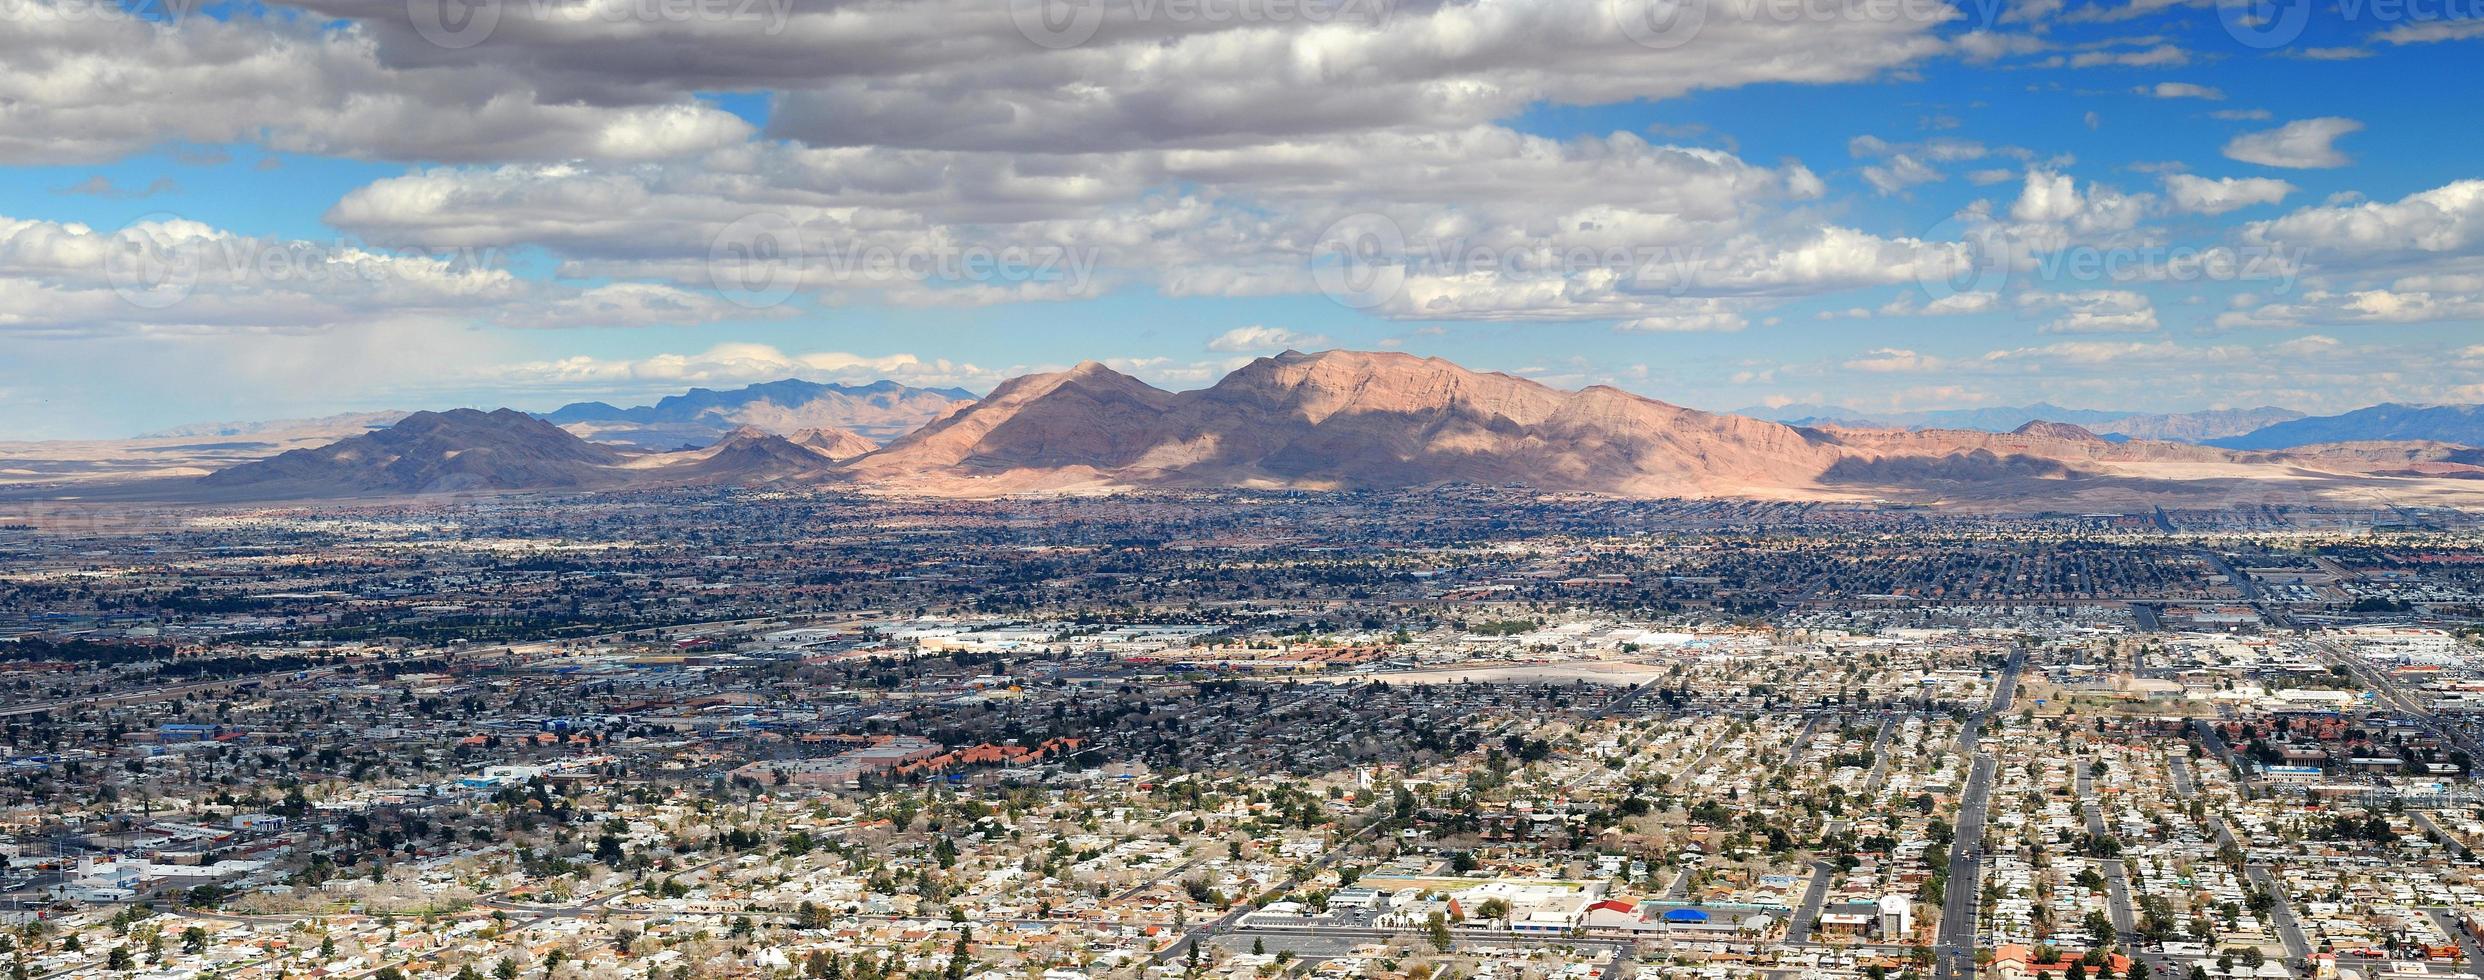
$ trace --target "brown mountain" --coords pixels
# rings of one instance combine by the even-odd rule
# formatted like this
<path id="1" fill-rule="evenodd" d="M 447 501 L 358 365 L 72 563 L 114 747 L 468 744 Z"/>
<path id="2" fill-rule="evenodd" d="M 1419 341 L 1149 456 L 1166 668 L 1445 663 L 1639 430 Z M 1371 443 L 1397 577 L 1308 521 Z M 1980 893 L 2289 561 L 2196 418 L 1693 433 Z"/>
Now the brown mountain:
<path id="1" fill-rule="evenodd" d="M 1407 354 L 1336 351 L 1256 359 L 1204 390 L 1170 393 L 1091 361 L 1064 372 L 1023 377 L 876 450 L 851 432 L 805 432 L 798 441 L 746 426 L 699 450 L 633 454 L 581 441 L 555 425 L 513 411 L 417 413 L 394 427 L 223 471 L 194 482 L 199 495 L 235 500 L 487 490 L 839 485 L 881 492 L 964 496 L 1160 487 L 1382 489 L 1451 484 L 1502 484 L 1618 496 L 1900 501 L 1994 509 L 2123 511 L 2155 502 L 2184 506 L 2369 498 L 2377 491 L 2411 503 L 2472 504 L 2484 488 L 2484 458 L 2464 447 L 2388 443 L 2319 446 L 2278 452 L 2243 452 L 2175 442 L 2109 441 L 2080 426 L 2036 421 L 2011 432 L 1794 426 L 1684 408 L 1603 386 L 1574 391 Z"/>
<path id="2" fill-rule="evenodd" d="M 1021 377 L 1004 383 L 989 396 L 897 440 L 885 448 L 850 462 L 846 471 L 855 480 L 898 487 L 917 485 L 927 492 L 993 492 L 1104 483 L 1103 471 L 1122 467 L 1154 443 L 1154 426 L 1175 396 L 1094 362 L 1085 362 L 1066 372 Z"/>
<path id="3" fill-rule="evenodd" d="M 2041 420 L 2026 422 L 2009 434 L 2024 438 L 2072 441 L 2104 441 L 2095 432 L 2074 424 Z"/>
<path id="4" fill-rule="evenodd" d="M 880 445 L 852 431 L 833 427 L 824 427 L 801 430 L 786 436 L 789 441 L 833 460 L 845 460 L 877 451 Z"/>
<path id="5" fill-rule="evenodd" d="M 1543 488 L 1650 496 L 1780 490 L 1803 486 L 1835 460 L 1834 448 L 1802 430 L 1741 417 L 1693 411 L 1603 387 L 1569 393 L 1513 376 L 1471 371 L 1448 362 L 1394 353 L 1332 352 L 1314 355 L 1290 352 L 1254 361 L 1207 389 L 1174 395 L 1091 362 L 1065 373 L 1018 378 L 982 401 L 854 463 L 848 471 L 860 481 L 945 492 L 999 491 L 1096 485 L 1381 488 L 1450 483 L 1525 483 Z"/>
<path id="6" fill-rule="evenodd" d="M 617 469 L 626 457 L 612 449 L 581 440 L 557 426 L 513 410 L 484 411 L 459 409 L 446 412 L 415 412 L 391 426 L 315 448 L 293 450 L 215 472 L 193 481 L 206 495 L 239 499 L 274 499 L 532 489 L 595 489 L 624 484 L 628 476 Z"/>
<path id="7" fill-rule="evenodd" d="M 2116 509 L 2151 502 L 2261 501 L 2276 487 L 2288 498 L 2369 491 L 2376 479 L 2464 476 L 2463 462 L 2354 448 L 2313 454 L 2243 454 L 2181 443 L 2107 440 L 2080 426 L 2037 421 L 2009 433 L 1795 426 L 1687 409 L 1604 386 L 1573 391 L 1406 354 L 1334 351 L 1259 358 L 1205 390 L 1168 393 L 1094 363 L 1006 383 L 991 396 L 841 468 L 843 480 L 886 492 L 962 495 L 1152 487 L 1282 487 L 1316 489 L 1382 489 L 1458 483 L 1505 484 L 1633 497 L 1722 496 L 1786 499 L 1884 499 L 1993 508 Z M 2425 487 L 2391 486 L 2431 494 L 2441 483 Z"/>
<path id="8" fill-rule="evenodd" d="M 646 457 L 634 465 L 633 482 L 693 486 L 762 486 L 818 482 L 826 477 L 835 459 L 817 450 L 755 427 L 744 426 L 730 432 L 716 444 L 699 450 Z"/>

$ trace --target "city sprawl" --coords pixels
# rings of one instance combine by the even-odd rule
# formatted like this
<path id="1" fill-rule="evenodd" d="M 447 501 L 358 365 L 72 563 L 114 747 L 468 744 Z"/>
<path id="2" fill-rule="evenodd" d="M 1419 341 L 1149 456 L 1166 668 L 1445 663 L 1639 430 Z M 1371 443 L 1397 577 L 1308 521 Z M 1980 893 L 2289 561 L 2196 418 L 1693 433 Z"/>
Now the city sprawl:
<path id="1" fill-rule="evenodd" d="M 1489 980 L 1856 977 L 1925 980 L 2403 980 L 2484 972 L 2484 800 L 2472 781 L 2484 728 L 2484 525 L 2458 511 L 2275 505 L 2084 515 L 1975 516 L 1888 505 L 1615 500 L 1460 487 L 1408 493 L 1172 492 L 968 501 L 718 489 L 251 507 L 15 505 L 0 515 L 1 966 L 13 977 L 830 978 L 834 980 L 1365 977 Z"/>

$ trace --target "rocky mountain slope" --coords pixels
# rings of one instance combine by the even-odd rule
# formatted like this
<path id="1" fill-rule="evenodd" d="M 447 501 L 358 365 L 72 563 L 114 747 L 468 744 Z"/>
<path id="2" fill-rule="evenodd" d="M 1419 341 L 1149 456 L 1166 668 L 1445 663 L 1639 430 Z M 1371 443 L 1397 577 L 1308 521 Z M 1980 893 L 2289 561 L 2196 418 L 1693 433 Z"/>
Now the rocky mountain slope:
<path id="1" fill-rule="evenodd" d="M 964 390 L 914 388 L 886 380 L 857 386 L 786 379 L 725 391 L 697 388 L 661 399 L 652 405 L 623 408 L 600 402 L 576 402 L 540 416 L 588 439 L 652 450 L 668 450 L 687 445 L 707 445 L 744 425 L 790 437 L 810 429 L 841 429 L 860 435 L 876 445 L 912 431 L 975 398 Z"/>
<path id="2" fill-rule="evenodd" d="M 2385 491 L 2417 500 L 2484 492 L 2484 453 L 2439 443 L 2360 443 L 2246 452 L 2178 442 L 2105 438 L 2082 426 L 2038 419 L 2006 432 L 1793 425 L 1689 409 L 1602 386 L 1573 391 L 1406 354 L 1338 351 L 1258 358 L 1204 389 L 1170 393 L 1097 363 L 1016 379 L 880 448 L 852 432 L 804 431 L 795 439 L 747 425 L 700 449 L 638 453 L 586 442 L 559 426 L 514 411 L 419 413 L 391 428 L 216 473 L 196 486 L 224 499 L 507 490 L 707 486 L 823 487 L 885 493 L 963 496 L 1158 488 L 1394 489 L 1457 484 L 1491 484 L 1620 496 L 1867 500 L 2046 510 L 2109 510 L 2154 503 L 2203 506 Z"/>
<path id="3" fill-rule="evenodd" d="M 555 425 L 513 410 L 484 411 L 459 409 L 446 412 L 416 412 L 389 427 L 313 449 L 298 449 L 212 473 L 197 480 L 198 487 L 212 495 L 259 499 L 531 489 L 591 489 L 627 483 L 627 475 L 617 470 L 626 457 L 612 448 L 583 441 Z"/>

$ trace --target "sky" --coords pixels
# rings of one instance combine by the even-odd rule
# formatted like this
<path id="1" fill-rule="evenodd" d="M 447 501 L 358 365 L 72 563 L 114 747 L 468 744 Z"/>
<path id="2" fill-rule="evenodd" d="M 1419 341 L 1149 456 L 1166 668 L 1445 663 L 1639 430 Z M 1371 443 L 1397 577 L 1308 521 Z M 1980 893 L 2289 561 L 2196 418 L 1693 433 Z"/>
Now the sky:
<path id="1" fill-rule="evenodd" d="M 2331 413 L 2380 402 L 2484 402 L 2484 106 L 2472 97 L 2484 50 L 2484 0 L 299 0 L 8 0 L 0 33 L 0 440 L 117 437 L 205 421 L 295 418 L 361 410 L 617 403 L 786 377 L 989 388 L 1010 377 L 1093 359 L 1177 390 L 1288 348 L 1398 349 L 1569 387 L 1602 384 L 1714 411 L 1821 404 L 1886 411 L 2030 404 L 2136 412 L 2256 406 Z"/>

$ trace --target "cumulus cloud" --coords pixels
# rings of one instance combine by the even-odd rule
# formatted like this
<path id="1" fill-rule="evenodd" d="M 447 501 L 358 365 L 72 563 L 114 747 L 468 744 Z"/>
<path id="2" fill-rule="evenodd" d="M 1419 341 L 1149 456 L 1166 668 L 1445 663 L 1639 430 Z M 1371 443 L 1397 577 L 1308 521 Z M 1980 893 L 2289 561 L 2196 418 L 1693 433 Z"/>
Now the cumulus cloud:
<path id="1" fill-rule="evenodd" d="M 2316 169 L 2344 167 L 2352 160 L 2334 145 L 2339 138 L 2363 129 L 2363 124 L 2356 120 L 2340 117 L 2320 117 L 2290 122 L 2276 129 L 2239 135 L 2223 147 L 2223 154 L 2231 159 L 2270 167 L 2294 169 Z"/>
<path id="2" fill-rule="evenodd" d="M 493 384 L 532 389 L 631 390 L 702 385 L 744 384 L 790 377 L 853 381 L 888 379 L 923 385 L 987 384 L 998 376 L 972 364 L 925 358 L 909 353 L 865 355 L 839 351 L 789 352 L 764 343 L 721 343 L 699 352 L 659 354 L 630 360 L 583 356 L 483 366 L 475 370 L 476 378 Z"/>
<path id="3" fill-rule="evenodd" d="M 427 170 L 375 183 L 345 196 L 327 218 L 372 241 L 446 241 L 550 248 L 568 276 L 648 280 L 695 288 L 716 276 L 718 255 L 765 254 L 756 278 L 791 284 L 828 302 L 989 302 L 1076 298 L 1135 283 L 1175 296 L 1252 296 L 1322 292 L 1318 263 L 1345 227 L 1378 232 L 1383 252 L 1353 256 L 1397 284 L 1356 303 L 1374 314 L 1405 319 L 1608 320 L 1636 329 L 1736 329 L 1759 297 L 1801 295 L 1849 286 L 1907 281 L 1951 256 L 1946 244 L 1883 238 L 1786 215 L 1824 190 L 1802 165 L 1758 166 L 1718 150 L 1660 146 L 1628 133 L 1559 141 L 1488 126 L 1453 131 L 1214 149 L 1113 151 L 1042 161 L 1000 152 L 772 146 L 735 149 L 676 164 L 623 167 L 579 165 Z M 937 259 L 962 252 L 1003 257 L 998 273 L 958 278 Z M 767 231 L 770 249 L 743 249 L 754 228 Z"/>
<path id="4" fill-rule="evenodd" d="M 2395 202 L 2364 202 L 2301 209 L 2278 218 L 2246 225 L 2241 235 L 2248 241 L 2264 244 L 2305 246 L 2331 261 L 2426 256 L 2460 257 L 2484 254 L 2484 179 L 2470 179 L 2411 194 Z"/>
<path id="5" fill-rule="evenodd" d="M 2057 313 L 2055 317 L 2041 328 L 2044 333 L 2086 334 L 2099 333 L 2144 333 L 2158 331 L 2159 325 L 2153 305 L 2147 297 L 2132 291 L 2099 289 L 2062 292 L 2028 292 L 2017 297 L 2021 310 Z"/>
<path id="6" fill-rule="evenodd" d="M 378 319 L 419 318 L 450 322 L 549 298 L 553 293 L 517 278 L 486 255 L 461 251 L 381 250 L 354 245 L 247 236 L 174 215 L 158 215 L 113 230 L 80 224 L 0 217 L 0 316 L 0 334 L 85 336 L 216 331 L 306 331 L 339 328 Z"/>
<path id="7" fill-rule="evenodd" d="M 2295 190 L 2295 186 L 2285 181 L 2271 178 L 2205 178 L 2189 174 L 2168 174 L 2163 179 L 2169 201 L 2179 210 L 2191 213 L 2216 215 L 2253 205 L 2278 203 Z"/>
<path id="8" fill-rule="evenodd" d="M 382 47 L 366 28 L 305 23 L 297 18 L 242 14 L 227 18 L 191 16 L 158 23 L 75 0 L 24 0 L 0 39 L 0 62 L 11 66 L 0 78 L 0 163 L 41 164 L 108 161 L 175 140 L 201 144 L 256 142 L 281 151 L 365 158 L 469 161 L 568 158 L 649 159 L 732 145 L 752 136 L 750 125 L 681 91 L 628 90 L 638 97 L 584 99 L 579 93 L 548 93 L 538 81 L 508 66 L 400 65 L 384 60 Z"/>

